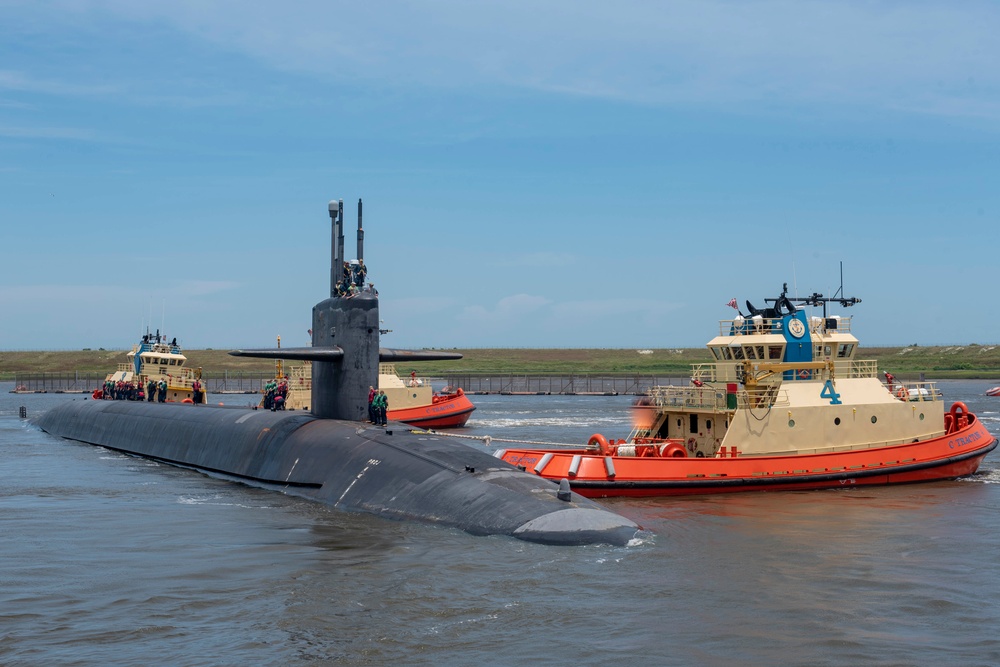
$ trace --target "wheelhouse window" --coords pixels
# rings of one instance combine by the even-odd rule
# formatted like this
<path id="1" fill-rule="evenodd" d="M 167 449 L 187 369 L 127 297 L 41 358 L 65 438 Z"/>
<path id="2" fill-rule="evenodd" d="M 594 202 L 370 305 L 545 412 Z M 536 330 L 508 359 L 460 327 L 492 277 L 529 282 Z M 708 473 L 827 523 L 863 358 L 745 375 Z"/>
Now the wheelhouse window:
<path id="1" fill-rule="evenodd" d="M 814 352 L 814 357 L 818 359 L 832 356 L 832 347 L 829 345 L 816 345 Z"/>

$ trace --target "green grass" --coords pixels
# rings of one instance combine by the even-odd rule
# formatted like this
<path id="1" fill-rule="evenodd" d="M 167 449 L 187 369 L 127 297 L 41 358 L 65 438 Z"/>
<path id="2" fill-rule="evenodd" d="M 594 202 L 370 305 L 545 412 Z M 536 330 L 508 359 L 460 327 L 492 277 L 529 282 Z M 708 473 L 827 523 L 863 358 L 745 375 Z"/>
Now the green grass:
<path id="1" fill-rule="evenodd" d="M 483 349 L 446 350 L 463 354 L 465 358 L 454 361 L 396 363 L 397 370 L 405 376 L 414 371 L 421 375 L 438 374 L 447 372 L 470 373 L 563 374 L 584 373 L 647 374 L 687 376 L 691 364 L 709 362 L 712 358 L 706 349 L 655 349 L 652 354 L 639 354 L 635 349 Z M 928 346 L 860 348 L 858 359 L 876 359 L 880 370 L 890 372 L 902 378 L 914 377 L 923 372 L 928 379 L 1000 378 L 1000 346 L 982 345 L 961 346 Z M 15 372 L 109 372 L 126 361 L 126 351 L 83 350 L 51 352 L 0 352 L 0 379 L 12 380 Z M 241 371 L 267 372 L 274 369 L 274 361 L 230 356 L 226 350 L 184 350 L 190 367 L 202 367 L 206 372 Z"/>

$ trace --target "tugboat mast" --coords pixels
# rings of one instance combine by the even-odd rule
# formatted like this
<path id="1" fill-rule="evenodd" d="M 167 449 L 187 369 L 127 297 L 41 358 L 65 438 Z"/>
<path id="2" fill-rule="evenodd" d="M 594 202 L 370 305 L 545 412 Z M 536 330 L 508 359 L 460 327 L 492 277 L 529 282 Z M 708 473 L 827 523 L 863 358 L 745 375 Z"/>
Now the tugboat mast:
<path id="1" fill-rule="evenodd" d="M 861 299 L 856 297 L 844 297 L 843 280 L 843 266 L 841 261 L 840 274 L 840 286 L 832 297 L 826 297 L 822 294 L 815 292 L 811 295 L 807 297 L 787 297 L 788 286 L 787 283 L 783 283 L 783 289 L 781 295 L 777 298 L 765 298 L 764 301 L 776 304 L 781 303 L 785 303 L 817 307 L 822 306 L 824 320 L 827 316 L 827 304 L 832 303 L 838 303 L 843 307 L 849 307 L 861 303 Z"/>

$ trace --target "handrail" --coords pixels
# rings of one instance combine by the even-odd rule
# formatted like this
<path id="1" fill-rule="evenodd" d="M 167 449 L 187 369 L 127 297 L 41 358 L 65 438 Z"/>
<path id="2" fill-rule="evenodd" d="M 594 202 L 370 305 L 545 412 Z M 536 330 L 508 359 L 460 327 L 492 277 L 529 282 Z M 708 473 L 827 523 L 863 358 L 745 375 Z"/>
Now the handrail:
<path id="1" fill-rule="evenodd" d="M 765 409 L 790 405 L 789 393 L 779 384 L 769 384 L 763 383 L 754 387 L 741 386 L 733 395 L 723 386 L 705 384 L 701 386 L 681 386 L 671 385 L 655 387 L 648 395 L 655 406 L 661 408 L 678 408 L 708 410 L 720 412 L 736 409 Z M 885 388 L 892 394 L 901 400 L 908 402 L 938 402 L 943 400 L 942 392 L 938 389 L 935 382 L 915 382 L 897 383 Z M 730 394 L 735 396 L 735 406 L 729 399 Z"/>
<path id="2" fill-rule="evenodd" d="M 758 315 L 747 318 L 741 316 L 731 320 L 720 320 L 719 336 L 734 336 L 758 334 L 781 334 L 783 330 L 783 318 L 766 318 Z M 808 320 L 810 331 L 815 334 L 851 333 L 851 316 L 830 316 L 826 318 L 812 316 Z"/>
<path id="3" fill-rule="evenodd" d="M 744 361 L 738 362 L 712 362 L 692 364 L 692 379 L 705 383 L 718 382 L 739 382 L 741 373 L 739 369 L 743 367 Z M 878 362 L 874 360 L 837 360 L 833 362 L 834 378 L 870 378 L 878 376 Z M 830 374 L 824 369 L 812 371 L 806 379 L 830 379 Z M 753 368 L 767 369 L 771 362 L 750 362 Z M 798 380 L 797 376 L 786 380 Z M 802 367 L 808 367 L 805 361 Z"/>

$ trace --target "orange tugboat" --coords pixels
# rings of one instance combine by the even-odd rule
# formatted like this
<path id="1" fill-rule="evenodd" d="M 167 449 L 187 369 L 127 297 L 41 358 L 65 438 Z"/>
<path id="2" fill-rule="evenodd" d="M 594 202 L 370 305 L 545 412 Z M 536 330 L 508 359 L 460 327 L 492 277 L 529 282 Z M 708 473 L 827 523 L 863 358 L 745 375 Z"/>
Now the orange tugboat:
<path id="1" fill-rule="evenodd" d="M 414 372 L 405 381 L 398 376 L 393 364 L 380 364 L 379 373 L 379 389 L 385 392 L 389 400 L 388 420 L 398 421 L 422 428 L 448 428 L 464 426 L 476 408 L 460 387 L 452 391 L 433 392 L 429 379 L 418 378 Z"/>
<path id="2" fill-rule="evenodd" d="M 378 389 L 383 390 L 388 398 L 387 419 L 423 428 L 451 428 L 464 426 L 476 408 L 460 388 L 453 391 L 433 392 L 429 378 L 419 378 L 414 374 L 404 381 L 397 374 L 393 364 L 379 364 Z M 287 388 L 284 403 L 288 409 L 308 410 L 311 396 L 312 382 L 310 363 L 291 366 L 287 376 L 283 375 L 281 361 L 276 364 L 278 383 L 284 382 Z"/>
<path id="3" fill-rule="evenodd" d="M 568 481 L 573 490 L 588 497 L 663 496 L 761 490 L 797 490 L 934 481 L 970 476 L 998 442 L 964 404 L 956 401 L 947 411 L 933 382 L 899 383 L 889 373 L 883 383 L 875 361 L 855 359 L 859 341 L 851 334 L 851 318 L 827 314 L 827 305 L 854 306 L 861 299 L 813 295 L 803 299 L 788 297 L 787 284 L 778 298 L 764 300 L 772 306 L 757 310 L 748 300 L 748 315 L 722 321 L 719 334 L 707 344 L 715 362 L 693 366 L 690 385 L 657 387 L 634 407 L 634 429 L 627 439 L 614 440 L 595 433 L 584 447 L 498 450 L 495 456 L 545 478 Z M 808 316 L 801 306 L 822 307 L 822 316 Z"/>

